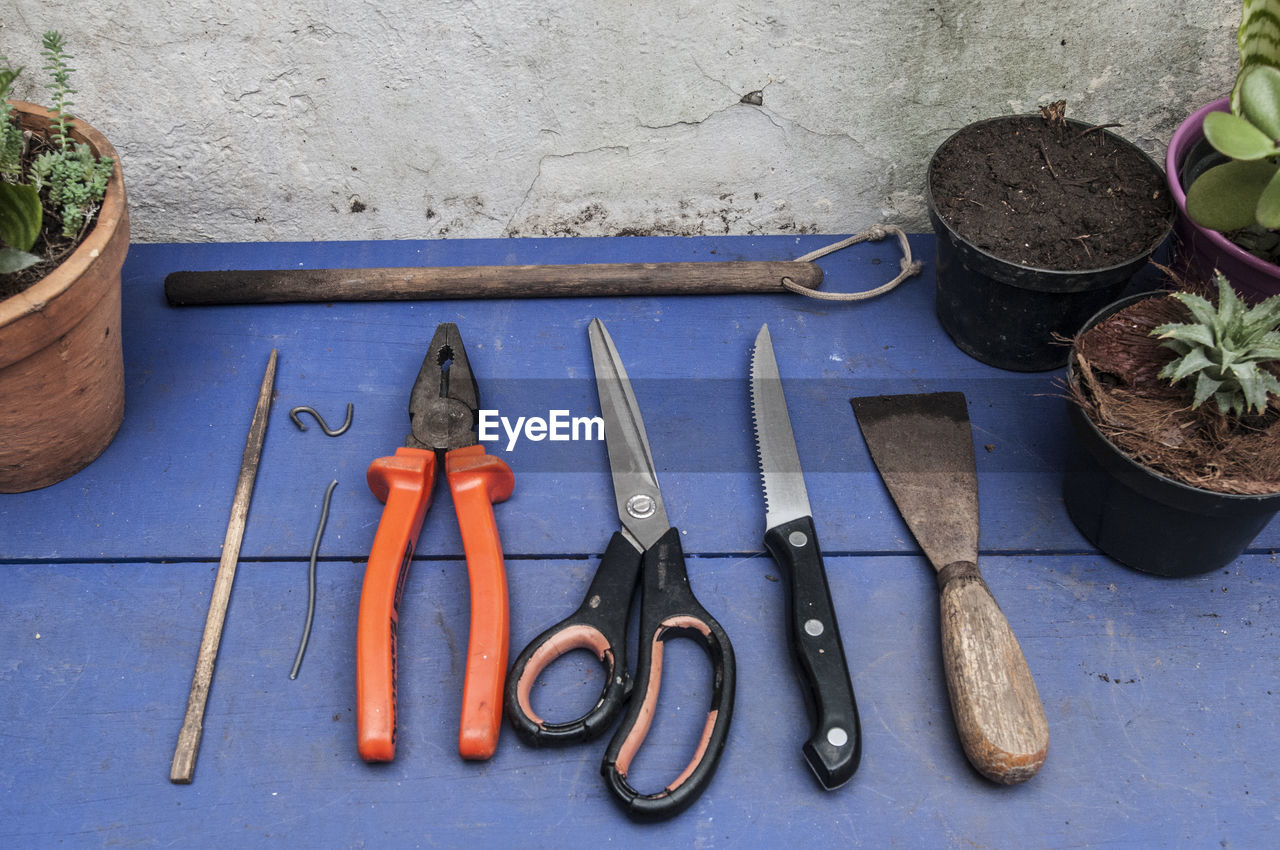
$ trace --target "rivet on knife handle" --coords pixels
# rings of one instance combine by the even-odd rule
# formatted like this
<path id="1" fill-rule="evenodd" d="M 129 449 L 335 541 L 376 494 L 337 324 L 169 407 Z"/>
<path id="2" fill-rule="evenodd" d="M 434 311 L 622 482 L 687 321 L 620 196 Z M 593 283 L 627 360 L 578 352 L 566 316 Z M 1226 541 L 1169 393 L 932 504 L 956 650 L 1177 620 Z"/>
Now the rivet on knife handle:
<path id="1" fill-rule="evenodd" d="M 1049 743 L 1049 729 L 1039 695 L 1021 647 L 976 566 L 962 562 L 947 568 L 939 574 L 943 662 L 956 727 L 964 750 L 973 766 L 986 777 L 1004 784 L 1014 784 L 1031 778 L 1045 762 Z"/>

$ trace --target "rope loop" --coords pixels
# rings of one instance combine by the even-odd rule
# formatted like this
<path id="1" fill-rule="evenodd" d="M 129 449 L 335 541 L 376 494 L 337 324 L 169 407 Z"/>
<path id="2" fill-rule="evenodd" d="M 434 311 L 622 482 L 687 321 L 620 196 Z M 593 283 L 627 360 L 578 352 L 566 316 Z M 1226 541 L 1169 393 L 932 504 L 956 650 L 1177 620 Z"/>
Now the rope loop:
<path id="1" fill-rule="evenodd" d="M 801 286 L 789 277 L 783 277 L 781 283 L 787 290 L 815 299 L 827 301 L 857 301 L 870 299 L 889 292 L 908 278 L 919 274 L 924 266 L 921 262 L 914 260 L 906 233 L 900 228 L 893 225 L 874 224 L 863 232 L 823 247 L 797 258 L 794 262 L 810 262 L 839 250 L 864 241 L 879 241 L 890 235 L 896 235 L 903 255 L 899 262 L 900 272 L 896 277 L 881 286 L 861 292 L 843 293 L 824 292 Z"/>

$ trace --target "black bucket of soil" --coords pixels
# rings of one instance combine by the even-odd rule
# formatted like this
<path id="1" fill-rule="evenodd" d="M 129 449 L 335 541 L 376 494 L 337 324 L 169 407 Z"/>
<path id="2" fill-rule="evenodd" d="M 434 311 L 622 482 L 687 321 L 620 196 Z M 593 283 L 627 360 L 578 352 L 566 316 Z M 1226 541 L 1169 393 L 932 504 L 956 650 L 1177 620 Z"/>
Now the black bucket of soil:
<path id="1" fill-rule="evenodd" d="M 1142 572 L 1171 577 L 1186 577 L 1222 568 L 1236 559 L 1280 510 L 1280 492 L 1250 494 L 1225 492 L 1190 485 L 1173 477 L 1171 470 L 1156 470 L 1121 450 L 1095 423 L 1076 400 L 1066 402 L 1074 437 L 1063 481 L 1064 504 L 1073 523 L 1094 546 L 1118 562 Z M 1140 293 L 1111 304 L 1085 323 L 1087 329 L 1157 293 Z M 1105 384 L 1133 392 L 1137 385 L 1126 376 L 1117 381 L 1109 372 L 1108 358 L 1099 356 L 1090 368 Z M 1067 372 L 1067 385 L 1077 394 L 1081 370 L 1074 351 Z M 1128 320 L 1137 333 L 1148 333 L 1153 321 Z M 1138 428 L 1125 428 L 1130 441 L 1136 439 Z M 1149 385 L 1141 394 L 1150 395 Z"/>
<path id="2" fill-rule="evenodd" d="M 1160 166 L 1136 146 L 1103 128 L 1070 119 L 1041 115 L 997 117 L 968 125 L 949 137 L 929 161 L 926 198 L 936 241 L 936 311 L 941 324 L 960 350 L 987 364 L 1013 371 L 1041 371 L 1063 367 L 1069 350 L 1060 340 L 1072 337 L 1094 313 L 1116 299 L 1171 232 L 1175 211 Z"/>

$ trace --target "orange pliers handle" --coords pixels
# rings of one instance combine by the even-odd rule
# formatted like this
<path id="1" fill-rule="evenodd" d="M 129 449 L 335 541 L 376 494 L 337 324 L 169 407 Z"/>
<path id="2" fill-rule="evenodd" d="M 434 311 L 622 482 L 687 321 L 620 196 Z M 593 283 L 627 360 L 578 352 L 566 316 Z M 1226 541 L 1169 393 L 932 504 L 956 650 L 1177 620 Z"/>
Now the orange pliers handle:
<path id="1" fill-rule="evenodd" d="M 356 671 L 358 750 L 365 762 L 391 761 L 395 754 L 396 668 L 399 603 L 416 543 L 431 499 L 436 472 L 436 455 L 430 450 L 402 447 L 392 456 L 373 461 L 366 476 L 371 490 L 385 505 L 373 543 L 362 590 L 358 623 Z M 445 453 L 445 468 L 464 545 L 471 588 L 471 625 L 459 736 L 459 753 L 466 759 L 488 759 L 496 749 L 501 718 L 502 694 L 508 655 L 509 614 L 505 567 L 492 505 L 510 497 L 515 478 L 504 461 L 486 454 L 482 445 L 472 445 Z"/>
<path id="2" fill-rule="evenodd" d="M 453 499 L 467 563 L 470 588 L 470 630 L 459 734 L 459 753 L 464 759 L 482 760 L 490 758 L 496 749 L 503 711 L 503 694 L 508 660 L 509 602 L 504 560 L 492 505 L 510 498 L 514 485 L 514 476 L 507 464 L 500 459 L 486 454 L 483 446 L 476 445 L 449 451 L 445 457 L 445 470 Z"/>

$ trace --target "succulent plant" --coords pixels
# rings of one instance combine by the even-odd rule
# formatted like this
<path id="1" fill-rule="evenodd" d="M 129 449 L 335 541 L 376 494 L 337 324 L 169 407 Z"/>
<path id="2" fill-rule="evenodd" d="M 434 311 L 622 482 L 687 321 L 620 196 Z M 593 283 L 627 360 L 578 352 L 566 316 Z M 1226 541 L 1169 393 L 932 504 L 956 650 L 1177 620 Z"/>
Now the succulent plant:
<path id="1" fill-rule="evenodd" d="M 1231 93 L 1230 105 L 1232 112 L 1239 114 L 1242 108 L 1241 101 L 1243 79 L 1256 67 L 1269 65 L 1273 67 L 1280 66 L 1280 0 L 1241 0 L 1241 21 L 1236 34 L 1239 61 L 1236 80 Z"/>
<path id="2" fill-rule="evenodd" d="M 74 92 L 69 83 L 71 70 L 61 34 L 51 31 L 44 34 L 42 45 L 52 82 L 50 86 L 53 102 L 49 149 L 25 161 L 26 143 L 23 132 L 8 102 L 12 86 L 22 68 L 13 68 L 5 57 L 0 55 L 0 275 L 15 273 L 42 261 L 33 251 L 48 221 L 61 222 L 60 234 L 66 239 L 76 239 L 88 227 L 102 202 L 115 164 L 111 159 L 99 159 L 85 143 L 75 141 L 71 135 L 73 116 L 68 112 Z"/>
<path id="3" fill-rule="evenodd" d="M 1210 112 L 1204 120 L 1205 137 L 1216 150 L 1232 160 L 1207 170 L 1187 190 L 1187 212 L 1201 226 L 1225 232 L 1241 229 L 1256 223 L 1266 229 L 1280 229 L 1280 143 L 1280 70 L 1269 66 L 1257 66 L 1241 82 L 1241 113 Z"/>
<path id="4" fill-rule="evenodd" d="M 1162 344 L 1178 354 L 1158 375 L 1176 384 L 1195 377 L 1193 408 L 1197 408 L 1212 396 L 1220 413 L 1237 416 L 1265 411 L 1269 395 L 1280 396 L 1280 381 L 1264 364 L 1280 360 L 1280 294 L 1249 308 L 1238 296 L 1224 275 L 1218 272 L 1215 279 L 1218 287 L 1218 303 L 1216 307 L 1204 297 L 1188 292 L 1176 292 L 1172 295 L 1189 309 L 1194 319 L 1193 323 L 1167 323 L 1154 329 L 1151 334 L 1164 340 Z"/>
<path id="5" fill-rule="evenodd" d="M 1280 230 L 1280 0 L 1242 0 L 1242 19 L 1237 35 L 1240 68 L 1230 98 L 1230 112 L 1209 112 L 1202 125 L 1208 143 L 1231 161 L 1214 166 L 1197 177 L 1187 189 L 1186 209 L 1191 219 L 1201 226 L 1226 233 L 1243 230 Z"/>

